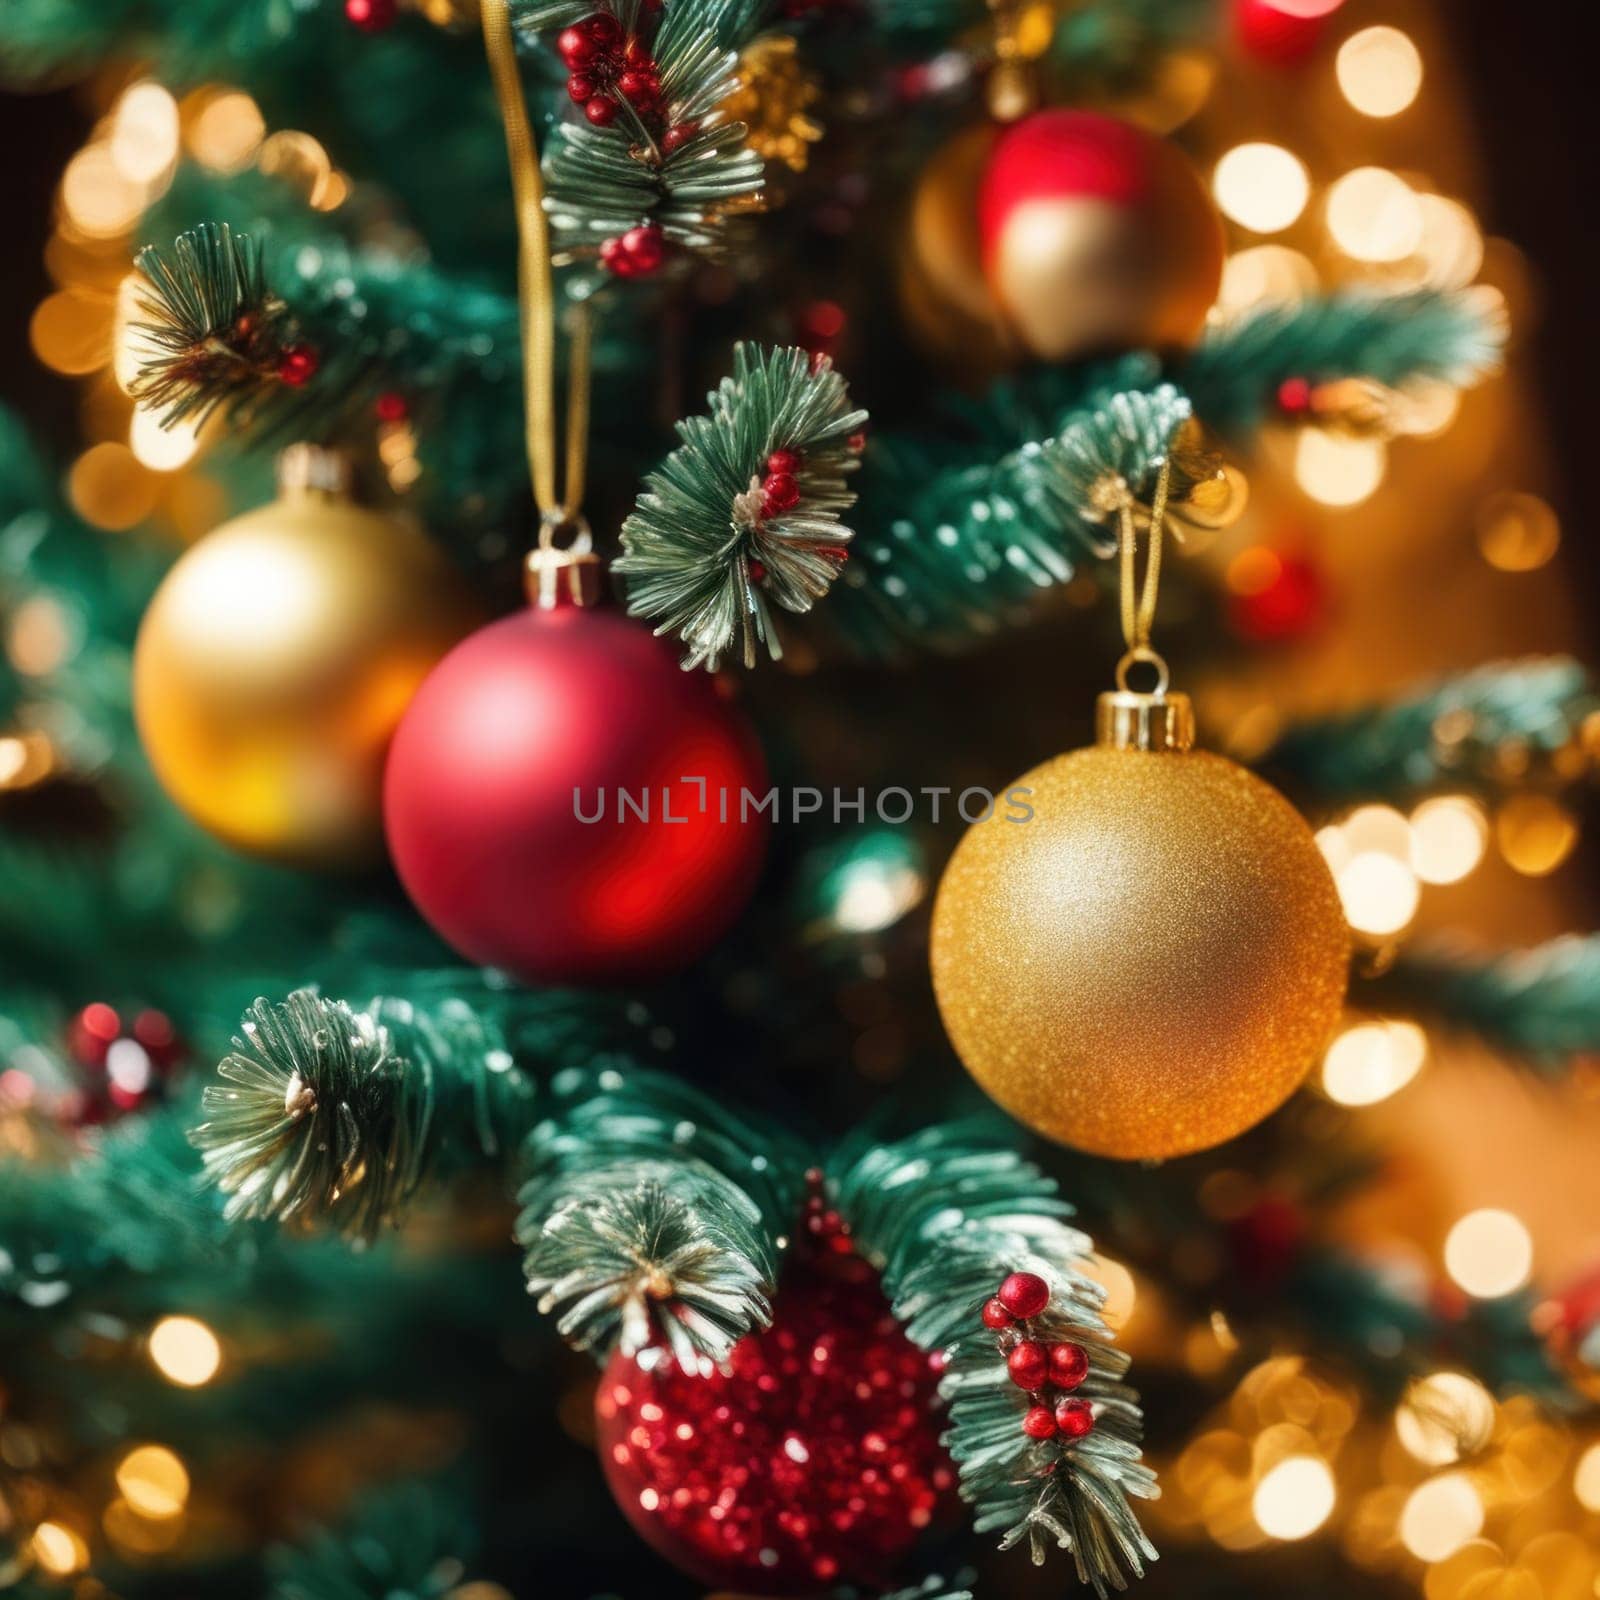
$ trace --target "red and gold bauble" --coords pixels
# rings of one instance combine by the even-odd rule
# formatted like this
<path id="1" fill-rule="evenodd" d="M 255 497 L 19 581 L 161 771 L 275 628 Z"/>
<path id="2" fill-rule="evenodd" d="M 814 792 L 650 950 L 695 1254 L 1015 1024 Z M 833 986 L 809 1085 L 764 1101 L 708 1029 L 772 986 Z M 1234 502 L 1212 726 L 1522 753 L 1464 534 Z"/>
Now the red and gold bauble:
<path id="1" fill-rule="evenodd" d="M 350 866 L 377 860 L 381 853 L 381 786 L 387 744 L 414 691 L 438 660 L 479 620 L 480 613 L 438 549 L 407 521 L 353 504 L 345 492 L 345 468 L 338 458 L 303 444 L 283 453 L 278 498 L 206 535 L 174 564 L 149 605 L 140 628 L 132 671 L 134 705 L 143 746 L 165 790 L 196 822 L 241 850 L 301 866 Z"/>
<path id="2" fill-rule="evenodd" d="M 550 591 L 547 600 L 482 628 L 441 661 L 414 699 L 393 741 L 385 782 L 385 819 L 392 861 L 417 908 L 443 938 L 472 962 L 504 969 L 533 984 L 592 984 L 656 978 L 692 961 L 730 924 L 752 891 L 764 850 L 766 818 L 743 801 L 760 802 L 765 792 L 764 766 L 755 740 L 712 676 L 680 670 L 670 646 L 616 610 L 574 603 L 572 590 Z"/>
<path id="3" fill-rule="evenodd" d="M 725 1370 L 686 1374 L 663 1348 L 612 1357 L 596 1394 L 598 1448 L 611 1490 L 634 1528 L 664 1557 L 705 1585 L 745 1594 L 803 1595 L 845 1583 L 880 1588 L 920 1535 L 952 1506 L 956 1473 L 942 1446 L 935 1359 L 912 1344 L 898 1325 L 869 1265 L 854 1256 L 813 1258 L 791 1265 L 774 1300 L 772 1326 L 737 1343 Z"/>
<path id="4" fill-rule="evenodd" d="M 1100 350 L 1183 347 L 1196 339 L 1220 286 L 1225 243 L 1220 217 L 1196 169 L 1176 145 L 1102 113 L 1050 108 L 1033 114 L 1000 133 L 985 164 L 977 196 L 977 236 L 982 269 L 1001 316 L 1028 352 L 1047 360 L 1073 359 Z"/>

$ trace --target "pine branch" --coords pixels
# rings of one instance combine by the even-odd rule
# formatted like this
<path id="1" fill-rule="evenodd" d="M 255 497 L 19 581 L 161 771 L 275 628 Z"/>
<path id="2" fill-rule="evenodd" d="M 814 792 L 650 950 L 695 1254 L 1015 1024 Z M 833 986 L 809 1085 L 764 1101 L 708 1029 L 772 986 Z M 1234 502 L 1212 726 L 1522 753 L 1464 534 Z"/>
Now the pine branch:
<path id="1" fill-rule="evenodd" d="M 1373 983 L 1377 1003 L 1415 1009 L 1451 1027 L 1469 1030 L 1495 1046 L 1519 1054 L 1552 1075 L 1564 1071 L 1574 1057 L 1600 1051 L 1600 935 L 1569 935 L 1529 949 L 1485 955 L 1437 946 L 1407 947 L 1393 968 Z"/>
<path id="2" fill-rule="evenodd" d="M 1580 739 L 1584 722 L 1600 705 L 1600 698 L 1585 667 L 1568 657 L 1549 657 L 1494 663 L 1432 683 L 1392 703 L 1290 727 L 1259 763 L 1328 804 L 1377 797 L 1400 800 L 1446 786 L 1489 794 L 1526 781 L 1531 762 L 1545 762 Z"/>
<path id="3" fill-rule="evenodd" d="M 568 121 L 556 125 L 543 159 L 547 212 L 558 240 L 568 251 L 591 255 L 635 226 L 654 224 L 668 243 L 703 254 L 716 254 L 724 245 L 729 215 L 757 207 L 763 190 L 763 162 L 746 143 L 746 126 L 726 119 L 720 109 L 738 87 L 738 52 L 754 35 L 758 8 L 753 0 L 675 0 L 664 9 L 651 48 L 659 77 L 661 111 L 628 109 L 610 126 Z M 647 14 L 629 0 L 577 10 L 565 0 L 537 0 L 514 9 L 515 24 L 527 36 L 575 23 L 595 10 L 611 10 L 631 36 L 646 28 Z M 670 129 L 692 129 L 682 141 L 664 139 Z"/>
<path id="4" fill-rule="evenodd" d="M 1270 404 L 1284 381 L 1298 377 L 1315 383 L 1362 377 L 1394 389 L 1421 378 L 1467 387 L 1497 367 L 1506 333 L 1501 312 L 1472 292 L 1421 291 L 1390 295 L 1352 291 L 1251 312 L 1214 330 L 1177 368 L 1173 377 L 1191 394 L 1198 412 L 1212 428 L 1231 434 L 1251 431 L 1268 418 Z"/>
<path id="5" fill-rule="evenodd" d="M 1193 413 L 1189 399 L 1170 383 L 1113 392 L 1070 390 L 1076 405 L 1051 436 L 1029 441 L 995 459 L 970 459 L 930 470 L 927 456 L 889 441 L 874 444 L 865 483 L 860 557 L 847 571 L 839 625 L 855 642 L 875 651 L 892 650 L 897 638 L 937 645 L 995 630 L 1046 587 L 1067 582 L 1082 561 L 1108 559 L 1115 549 L 1115 499 L 1107 492 L 1118 485 L 1148 504 L 1163 460 L 1172 455 L 1175 465 L 1170 502 L 1175 514 L 1217 482 L 1217 460 L 1194 447 L 1189 429 Z M 1037 412 L 1014 387 L 1005 394 L 1006 412 L 1038 426 Z"/>
<path id="6" fill-rule="evenodd" d="M 1113 408 L 1139 403 L 1171 409 L 1181 401 L 1199 421 L 1243 444 L 1272 416 L 1279 386 L 1290 376 L 1319 381 L 1366 377 L 1393 387 L 1424 376 L 1465 385 L 1493 366 L 1502 336 L 1497 318 L 1470 295 L 1420 292 L 1401 296 L 1337 295 L 1254 313 L 1212 333 L 1195 352 L 1164 370 L 1149 352 L 1074 366 L 1039 366 L 1001 382 L 978 404 L 958 408 L 959 434 L 945 439 L 874 439 L 861 482 L 863 535 L 830 614 L 852 647 L 870 654 L 892 654 L 909 643 L 936 648 L 954 646 L 1023 619 L 1040 590 L 1064 583 L 1085 563 L 1109 559 L 1115 547 L 1108 528 L 1082 505 L 1082 484 L 1063 471 L 1072 439 L 1105 441 L 1117 434 Z M 1135 494 L 1147 499 L 1156 464 L 1148 445 L 1121 451 L 1123 471 Z"/>
<path id="7" fill-rule="evenodd" d="M 845 382 L 826 359 L 814 364 L 799 348 L 765 350 L 740 343 L 734 351 L 734 373 L 708 396 L 710 415 L 683 420 L 676 428 L 683 442 L 651 475 L 621 533 L 624 553 L 613 569 L 629 577 L 630 613 L 659 621 L 658 633 L 677 632 L 690 647 L 683 665 L 717 667 L 722 656 L 737 644 L 745 666 L 754 666 L 758 641 L 776 658 L 781 654 L 767 602 L 792 612 L 804 612 L 830 590 L 853 534 L 838 520 L 854 501 L 845 476 L 855 470 L 864 411 L 850 408 Z M 795 458 L 789 478 L 793 502 L 785 504 L 772 493 L 770 463 L 776 451 Z"/>
<path id="8" fill-rule="evenodd" d="M 545 1314 L 560 1309 L 558 1329 L 571 1343 L 604 1359 L 615 1346 L 631 1353 L 661 1337 L 685 1370 L 724 1359 L 740 1336 L 768 1322 L 781 1242 L 798 1212 L 805 1161 L 782 1131 L 745 1122 L 687 1085 L 659 1075 L 608 1069 L 596 1074 L 566 1073 L 554 1085 L 559 1109 L 531 1133 L 526 1149 L 527 1175 L 515 1235 L 526 1249 L 525 1275 Z"/>
<path id="9" fill-rule="evenodd" d="M 269 1555 L 270 1600 L 441 1600 L 460 1589 L 478 1540 L 467 1514 L 463 1496 L 440 1483 L 412 1480 L 367 1493 L 337 1527 L 316 1529 L 295 1545 L 279 1546 Z"/>
<path id="10" fill-rule="evenodd" d="M 964 1574 L 951 1582 L 937 1575 L 931 1576 L 918 1585 L 893 1591 L 883 1596 L 881 1600 L 973 1600 L 971 1589 L 964 1586 L 971 1582 L 971 1574 Z"/>
<path id="11" fill-rule="evenodd" d="M 859 1249 L 883 1271 L 885 1288 L 910 1338 L 925 1349 L 945 1351 L 949 1363 L 940 1390 L 950 1403 L 951 1427 L 946 1438 L 979 1531 L 1002 1530 L 1002 1549 L 1026 1541 L 1037 1565 L 1052 1544 L 1072 1551 L 1079 1578 L 1103 1596 L 1156 1557 L 1127 1500 L 1157 1494 L 1154 1475 L 1139 1457 L 1142 1417 L 1135 1393 L 1122 1382 L 1129 1358 L 1115 1347 L 1100 1312 L 1105 1293 L 1080 1270 L 1092 1243 L 1064 1220 L 1071 1212 L 1049 1179 L 998 1139 L 985 1124 L 951 1124 L 887 1146 L 863 1142 L 843 1150 L 831 1168 L 830 1189 Z M 1045 1341 L 1071 1341 L 1086 1350 L 1090 1368 L 1076 1394 L 1094 1408 L 1094 1429 L 1083 1439 L 1033 1441 L 1021 1429 L 1030 1400 L 1011 1379 L 995 1338 L 980 1321 L 979 1310 L 1007 1275 L 1018 1270 L 1038 1274 L 1052 1288 L 1051 1306 L 1030 1324 L 1030 1334 Z"/>
<path id="12" fill-rule="evenodd" d="M 218 1071 L 224 1083 L 207 1087 L 202 1102 L 207 1120 L 193 1130 L 208 1180 L 229 1197 L 224 1213 L 231 1219 L 320 1220 L 365 1239 L 396 1219 L 426 1176 L 477 1160 L 500 1161 L 516 1150 L 536 1114 L 535 1066 L 556 1067 L 591 1048 L 601 1001 L 485 989 L 480 974 L 447 973 L 411 984 L 408 997 L 382 996 L 359 1008 L 300 989 L 279 1005 L 258 999 Z"/>
<path id="13" fill-rule="evenodd" d="M 352 251 L 335 235 L 302 236 L 273 249 L 270 262 L 252 239 L 208 223 L 177 240 L 168 252 L 150 247 L 139 258 L 150 285 L 139 335 L 158 354 L 143 367 L 134 392 L 169 423 L 222 410 L 258 444 L 330 431 L 382 389 L 424 394 L 443 410 L 458 386 L 504 386 L 507 399 L 513 394 L 518 327 L 513 300 L 382 250 Z M 310 375 L 293 360 L 297 352 L 310 353 Z"/>

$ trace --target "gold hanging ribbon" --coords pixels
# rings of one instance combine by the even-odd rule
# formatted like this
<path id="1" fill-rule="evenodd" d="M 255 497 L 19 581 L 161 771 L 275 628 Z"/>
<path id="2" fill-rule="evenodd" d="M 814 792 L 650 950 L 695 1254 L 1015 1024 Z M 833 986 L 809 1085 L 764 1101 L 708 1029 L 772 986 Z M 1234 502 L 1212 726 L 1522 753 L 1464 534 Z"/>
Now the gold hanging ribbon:
<path id="1" fill-rule="evenodd" d="M 574 315 L 569 373 L 564 497 L 558 497 L 556 484 L 557 442 L 555 379 L 555 294 L 548 223 L 543 206 L 543 187 L 538 152 L 525 102 L 515 50 L 508 0 L 481 0 L 481 21 L 487 56 L 504 129 L 512 179 L 519 247 L 518 292 L 522 345 L 527 457 L 535 500 L 547 525 L 570 522 L 577 518 L 584 488 L 590 391 L 590 314 L 585 304 Z"/>
<path id="2" fill-rule="evenodd" d="M 1172 474 L 1171 452 L 1162 458 L 1150 511 L 1149 544 L 1142 586 L 1137 579 L 1137 526 L 1135 516 L 1136 503 L 1131 491 L 1123 496 L 1119 505 L 1120 605 L 1121 627 L 1127 651 L 1116 666 L 1117 687 L 1128 690 L 1127 673 L 1133 665 L 1143 663 L 1154 667 L 1158 678 L 1155 694 L 1164 694 L 1169 683 L 1168 665 L 1150 643 L 1159 588 L 1166 517 Z"/>

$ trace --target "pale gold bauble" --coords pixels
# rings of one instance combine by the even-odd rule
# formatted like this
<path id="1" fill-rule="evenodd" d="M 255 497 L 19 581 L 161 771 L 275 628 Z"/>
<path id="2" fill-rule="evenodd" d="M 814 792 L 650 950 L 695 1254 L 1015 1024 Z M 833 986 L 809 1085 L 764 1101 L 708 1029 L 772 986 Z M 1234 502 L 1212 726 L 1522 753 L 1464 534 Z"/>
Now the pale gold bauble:
<path id="1" fill-rule="evenodd" d="M 389 739 L 414 692 L 434 664 L 482 618 L 441 553 L 410 524 L 349 502 L 336 459 L 304 446 L 285 453 L 277 500 L 226 523 L 187 551 L 167 574 L 142 620 L 134 661 L 134 705 L 143 746 L 166 792 L 201 826 L 243 851 L 302 866 L 355 866 L 378 855 L 381 844 L 381 778 Z"/>
<path id="2" fill-rule="evenodd" d="M 1102 700 L 1102 744 L 1050 760 L 1019 779 L 991 817 L 972 826 L 958 846 L 940 884 L 932 925 L 932 978 L 943 1020 L 957 1053 L 982 1088 L 1011 1114 L 1050 1139 L 1088 1152 L 1129 1159 L 1160 1159 L 1214 1146 L 1247 1129 L 1282 1103 L 1304 1078 L 1339 1018 L 1347 978 L 1348 932 L 1332 877 L 1305 822 L 1276 790 L 1225 758 L 1185 748 L 1120 748 L 1129 729 L 1107 726 L 1106 701 L 1151 699 L 1109 695 Z M 1173 695 L 1157 704 L 1167 711 L 1187 703 Z"/>

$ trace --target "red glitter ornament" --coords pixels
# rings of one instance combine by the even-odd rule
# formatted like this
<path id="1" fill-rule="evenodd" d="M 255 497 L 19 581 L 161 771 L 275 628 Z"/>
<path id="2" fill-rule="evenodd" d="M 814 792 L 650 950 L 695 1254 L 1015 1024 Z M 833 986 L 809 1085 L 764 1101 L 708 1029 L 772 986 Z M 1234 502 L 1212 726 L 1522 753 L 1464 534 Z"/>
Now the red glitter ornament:
<path id="1" fill-rule="evenodd" d="M 613 1357 L 601 1381 L 596 1402 L 598 1446 L 611 1489 L 632 1525 L 658 1552 L 705 1585 L 750 1594 L 808 1594 L 838 1582 L 879 1587 L 922 1532 L 953 1505 L 954 1470 L 940 1443 L 935 1364 L 899 1329 L 872 1271 L 857 1256 L 796 1262 L 779 1287 L 772 1326 L 737 1343 L 726 1373 L 686 1376 L 663 1350 Z"/>
<path id="2" fill-rule="evenodd" d="M 1042 1313 L 1049 1302 L 1050 1294 L 1048 1285 L 1042 1277 L 1031 1273 L 1020 1272 L 1010 1274 L 1000 1286 L 997 1297 L 1005 1308 L 1017 1319 L 1026 1320 Z"/>

